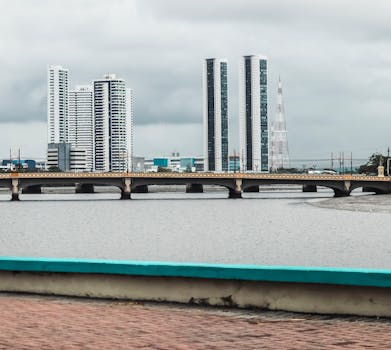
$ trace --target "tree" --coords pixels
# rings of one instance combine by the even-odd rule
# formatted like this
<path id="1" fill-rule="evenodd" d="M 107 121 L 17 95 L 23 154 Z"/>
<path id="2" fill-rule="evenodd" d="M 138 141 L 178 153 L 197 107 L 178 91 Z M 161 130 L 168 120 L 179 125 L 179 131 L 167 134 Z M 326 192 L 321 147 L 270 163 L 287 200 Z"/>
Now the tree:
<path id="1" fill-rule="evenodd" d="M 48 169 L 49 172 L 62 172 L 61 169 L 57 168 L 59 167 L 54 166 L 50 166 Z"/>
<path id="2" fill-rule="evenodd" d="M 166 173 L 168 172 L 172 172 L 172 171 L 171 169 L 166 167 L 158 166 L 157 172 L 162 172 Z"/>
<path id="3" fill-rule="evenodd" d="M 187 173 L 191 173 L 192 172 L 192 168 L 189 163 L 186 167 L 185 171 L 183 172 Z"/>
<path id="4" fill-rule="evenodd" d="M 293 168 L 279 168 L 273 171 L 276 173 L 289 173 L 287 174 L 292 173 L 303 173 L 304 171 L 303 169 Z"/>
<path id="5" fill-rule="evenodd" d="M 379 165 L 384 165 L 384 167 L 387 163 L 388 157 L 381 155 L 383 154 L 377 153 L 373 153 L 370 157 L 367 163 L 366 163 L 362 165 L 358 168 L 358 173 L 372 174 L 376 174 L 377 176 L 378 171 L 377 169 Z M 390 174 L 385 174 L 388 175 Z"/>

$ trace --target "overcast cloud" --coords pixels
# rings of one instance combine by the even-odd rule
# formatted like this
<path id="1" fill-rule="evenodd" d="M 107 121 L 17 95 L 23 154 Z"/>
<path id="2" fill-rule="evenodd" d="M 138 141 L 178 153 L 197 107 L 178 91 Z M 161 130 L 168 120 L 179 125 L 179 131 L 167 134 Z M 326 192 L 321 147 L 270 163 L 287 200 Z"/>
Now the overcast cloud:
<path id="1" fill-rule="evenodd" d="M 237 149 L 238 90 L 237 86 L 238 64 L 240 56 L 257 52 L 269 56 L 269 118 L 274 117 L 277 79 L 280 73 L 283 83 L 290 152 L 292 158 L 311 158 L 327 156 L 330 152 L 351 151 L 358 157 L 365 157 L 373 151 L 384 151 L 388 145 L 391 113 L 391 1 L 326 0 L 240 0 L 153 0 L 132 1 L 110 0 L 58 1 L 0 0 L 0 65 L 1 69 L 0 90 L 0 157 L 6 157 L 10 147 L 24 147 L 26 156 L 43 157 L 46 145 L 46 65 L 59 64 L 69 68 L 71 85 L 88 83 L 110 71 L 124 78 L 135 91 L 135 148 L 137 155 L 161 155 L 176 151 L 185 154 L 202 154 L 202 60 L 206 57 L 224 57 L 228 59 L 229 86 L 230 150 Z"/>

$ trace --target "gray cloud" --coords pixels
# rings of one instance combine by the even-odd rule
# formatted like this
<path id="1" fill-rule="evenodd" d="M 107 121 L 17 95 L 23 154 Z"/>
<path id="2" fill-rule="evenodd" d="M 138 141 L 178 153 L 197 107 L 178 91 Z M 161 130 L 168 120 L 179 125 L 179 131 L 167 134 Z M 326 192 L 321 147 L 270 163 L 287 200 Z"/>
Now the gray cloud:
<path id="1" fill-rule="evenodd" d="M 166 148 L 194 148 L 194 153 L 200 150 L 185 132 L 164 132 L 165 138 L 161 138 L 159 125 L 163 123 L 173 129 L 190 126 L 195 136 L 201 129 L 202 113 L 202 61 L 204 57 L 227 57 L 229 64 L 230 125 L 231 149 L 237 148 L 237 77 L 239 56 L 250 53 L 265 53 L 269 58 L 269 113 L 272 118 L 275 109 L 276 83 L 279 73 L 283 78 L 290 147 L 293 154 L 305 154 L 310 148 L 325 153 L 346 149 L 358 150 L 364 147 L 384 147 L 388 138 L 387 126 L 391 110 L 389 91 L 391 76 L 391 28 L 388 17 L 391 7 L 389 1 L 376 0 L 376 6 L 369 0 L 347 1 L 277 0 L 218 0 L 184 1 L 176 0 L 120 1 L 30 1 L 18 0 L 1 4 L 0 19 L 0 40 L 2 76 L 0 83 L 0 123 L 42 122 L 46 121 L 46 64 L 61 64 L 69 68 L 72 85 L 87 83 L 107 72 L 113 72 L 126 79 L 135 92 L 135 124 L 141 129 L 170 145 Z M 138 153 L 150 153 L 152 146 L 137 145 Z M 46 142 L 31 134 L 31 142 Z M 0 155 L 5 152 L 5 144 L 0 142 Z M 156 153 L 162 151 L 156 142 Z M 137 142 L 144 140 L 136 137 Z"/>

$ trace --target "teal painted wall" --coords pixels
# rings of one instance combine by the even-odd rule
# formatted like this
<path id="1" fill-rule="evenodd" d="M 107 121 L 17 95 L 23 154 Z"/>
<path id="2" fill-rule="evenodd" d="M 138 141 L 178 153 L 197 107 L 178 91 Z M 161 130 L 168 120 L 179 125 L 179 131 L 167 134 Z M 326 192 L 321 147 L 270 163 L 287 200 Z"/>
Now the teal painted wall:
<path id="1" fill-rule="evenodd" d="M 7 271 L 51 272 L 76 273 L 118 274 L 144 276 L 180 277 L 242 280 L 280 282 L 309 283 L 385 287 L 391 287 L 391 270 L 360 269 L 338 268 L 269 266 L 247 265 L 194 264 L 186 263 L 153 262 L 109 260 L 54 259 L 46 258 L 0 257 L 0 270 Z"/>

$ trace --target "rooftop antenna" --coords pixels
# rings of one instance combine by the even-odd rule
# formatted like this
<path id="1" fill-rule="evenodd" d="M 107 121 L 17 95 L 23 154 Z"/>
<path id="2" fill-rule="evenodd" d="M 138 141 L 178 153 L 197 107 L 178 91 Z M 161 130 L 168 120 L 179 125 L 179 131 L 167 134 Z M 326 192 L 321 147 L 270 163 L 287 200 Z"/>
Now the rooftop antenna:
<path id="1" fill-rule="evenodd" d="M 277 104 L 277 109 L 274 121 L 272 123 L 270 131 L 271 131 L 271 157 L 272 171 L 275 171 L 280 168 L 286 167 L 290 168 L 290 163 L 288 145 L 286 125 L 282 89 L 282 83 L 279 75 L 278 85 Z"/>

